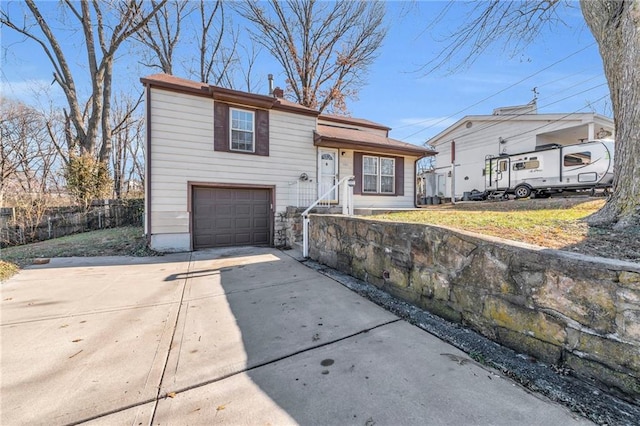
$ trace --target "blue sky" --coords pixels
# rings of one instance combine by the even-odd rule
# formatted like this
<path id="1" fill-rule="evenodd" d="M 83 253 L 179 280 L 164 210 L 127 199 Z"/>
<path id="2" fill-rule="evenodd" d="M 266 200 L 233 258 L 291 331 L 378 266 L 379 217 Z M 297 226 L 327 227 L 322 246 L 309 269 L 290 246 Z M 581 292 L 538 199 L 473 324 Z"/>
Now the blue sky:
<path id="1" fill-rule="evenodd" d="M 472 65 L 451 74 L 444 70 L 425 75 L 415 70 L 430 62 L 443 47 L 442 33 L 458 26 L 464 17 L 463 4 L 459 3 L 445 21 L 436 23 L 430 31 L 425 31 L 444 4 L 437 1 L 417 2 L 388 2 L 386 6 L 389 31 L 380 54 L 368 74 L 368 84 L 361 89 L 358 99 L 348 103 L 350 115 L 382 123 L 392 128 L 391 137 L 420 145 L 465 115 L 492 113 L 493 109 L 501 106 L 525 104 L 533 98 L 532 88 L 537 86 L 539 113 L 596 112 L 611 116 L 610 102 L 597 45 L 583 22 L 577 1 L 559 11 L 565 25 L 557 25 L 545 32 L 525 50 L 512 56 L 499 42 L 492 46 Z M 64 102 L 59 89 L 51 85 L 52 68 L 38 47 L 32 42 L 19 42 L 20 38 L 13 31 L 2 28 L 2 70 L 0 77 L 2 96 L 22 99 L 29 103 L 44 102 L 44 98 L 36 99 L 33 89 L 51 91 L 56 102 Z M 130 52 L 123 51 L 116 73 L 117 83 L 127 91 L 140 91 L 139 77 L 156 72 L 141 67 Z M 266 74 L 273 73 L 277 84 L 283 86 L 284 77 L 275 61 L 263 51 L 256 66 L 256 74 L 266 88 Z M 70 62 L 82 64 L 82 48 L 74 49 L 75 40 L 71 32 L 65 36 L 66 48 L 78 53 L 70 56 Z M 55 10 L 55 2 L 40 2 L 42 12 Z"/>

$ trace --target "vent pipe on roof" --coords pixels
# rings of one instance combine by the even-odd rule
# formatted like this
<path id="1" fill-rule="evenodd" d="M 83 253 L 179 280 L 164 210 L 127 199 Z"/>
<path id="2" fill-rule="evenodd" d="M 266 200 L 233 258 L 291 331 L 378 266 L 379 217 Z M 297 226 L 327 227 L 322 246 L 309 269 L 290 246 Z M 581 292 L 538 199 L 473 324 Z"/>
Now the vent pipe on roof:
<path id="1" fill-rule="evenodd" d="M 272 74 L 268 74 L 269 90 L 269 96 L 272 96 L 273 94 L 273 76 Z"/>

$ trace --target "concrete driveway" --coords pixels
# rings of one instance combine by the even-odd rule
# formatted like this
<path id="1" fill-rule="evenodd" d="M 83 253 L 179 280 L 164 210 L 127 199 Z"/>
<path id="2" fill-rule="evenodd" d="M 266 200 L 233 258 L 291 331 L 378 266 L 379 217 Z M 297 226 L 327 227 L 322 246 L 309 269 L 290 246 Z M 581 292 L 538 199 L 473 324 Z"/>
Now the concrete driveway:
<path id="1" fill-rule="evenodd" d="M 110 257 L 53 259 L 49 264 L 28 268 L 1 285 L 1 425 L 35 424 L 176 425 L 218 424 L 419 425 L 501 424 L 506 425 L 591 424 L 562 407 L 531 393 L 469 359 L 466 354 L 402 320 L 278 250 L 265 248 L 231 248 L 147 258 Z"/>

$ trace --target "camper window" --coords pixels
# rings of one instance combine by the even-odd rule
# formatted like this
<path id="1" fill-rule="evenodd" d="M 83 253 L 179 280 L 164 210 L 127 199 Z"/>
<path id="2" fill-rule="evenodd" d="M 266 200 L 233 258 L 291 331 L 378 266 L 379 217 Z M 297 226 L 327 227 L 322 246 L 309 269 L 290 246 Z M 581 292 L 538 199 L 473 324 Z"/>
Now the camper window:
<path id="1" fill-rule="evenodd" d="M 514 163 L 513 168 L 514 171 L 520 170 L 531 169 L 535 169 L 540 167 L 540 162 L 537 160 L 529 160 L 531 161 L 526 161 Z"/>
<path id="2" fill-rule="evenodd" d="M 576 166 L 587 165 L 591 163 L 591 152 L 577 152 L 579 153 L 566 154 L 564 157 L 564 166 Z"/>

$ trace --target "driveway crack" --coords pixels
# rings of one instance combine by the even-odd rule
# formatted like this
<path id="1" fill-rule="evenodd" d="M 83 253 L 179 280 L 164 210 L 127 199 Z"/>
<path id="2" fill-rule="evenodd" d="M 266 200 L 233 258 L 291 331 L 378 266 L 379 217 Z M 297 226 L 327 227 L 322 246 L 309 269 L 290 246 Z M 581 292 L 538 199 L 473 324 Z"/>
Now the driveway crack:
<path id="1" fill-rule="evenodd" d="M 185 296 L 186 287 L 192 270 L 193 262 L 193 256 L 192 252 L 189 256 L 189 261 L 186 273 L 182 283 L 182 289 L 180 299 L 178 305 L 178 311 L 175 316 L 175 320 L 172 329 L 170 343 L 165 357 L 161 375 L 157 387 L 157 391 L 154 406 L 152 410 L 150 424 L 154 422 L 157 409 L 161 396 L 162 384 L 164 380 L 170 356 L 172 351 L 178 324 L 180 318 Z M 177 349 L 179 352 L 180 348 L 178 345 Z M 157 350 L 160 350 L 159 346 Z"/>
<path id="2" fill-rule="evenodd" d="M 339 338 L 312 346 L 278 357 L 262 362 L 258 364 L 222 375 L 218 377 L 181 388 L 175 389 L 162 395 L 159 395 L 156 404 L 159 400 L 167 397 L 169 393 L 176 394 L 209 385 L 243 373 L 258 369 L 265 366 L 291 358 L 295 356 L 343 341 L 369 332 L 374 330 L 394 323 L 404 321 L 400 317 L 392 320 L 379 324 Z"/>

